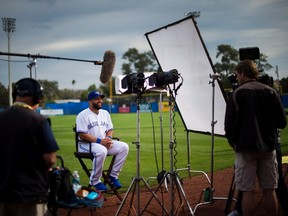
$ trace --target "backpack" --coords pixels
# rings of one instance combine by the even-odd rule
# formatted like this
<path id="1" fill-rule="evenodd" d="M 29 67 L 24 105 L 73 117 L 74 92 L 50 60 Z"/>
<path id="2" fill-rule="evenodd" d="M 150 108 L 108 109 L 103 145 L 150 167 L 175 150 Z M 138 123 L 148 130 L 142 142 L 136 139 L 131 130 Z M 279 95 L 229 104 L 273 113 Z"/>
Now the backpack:
<path id="1" fill-rule="evenodd" d="M 60 167 L 62 168 L 53 168 L 51 172 L 49 172 L 50 191 L 49 194 L 49 200 L 56 202 L 57 201 L 68 201 L 74 198 L 76 198 L 76 195 L 73 190 L 71 182 L 71 173 L 69 169 L 64 167 Z"/>
<path id="2" fill-rule="evenodd" d="M 91 188 L 82 186 L 79 192 L 83 191 L 87 191 L 87 197 L 82 195 L 77 192 L 77 194 L 73 191 L 72 181 L 71 181 L 73 177 L 69 169 L 65 167 L 57 168 L 52 168 L 52 171 L 49 172 L 49 176 L 50 188 L 48 200 L 48 206 L 54 213 L 56 208 L 60 206 L 71 209 L 72 208 L 79 208 L 88 207 L 101 208 L 103 204 L 104 200 L 103 194 L 99 191 L 94 190 Z M 95 195 L 92 198 L 91 195 Z"/>

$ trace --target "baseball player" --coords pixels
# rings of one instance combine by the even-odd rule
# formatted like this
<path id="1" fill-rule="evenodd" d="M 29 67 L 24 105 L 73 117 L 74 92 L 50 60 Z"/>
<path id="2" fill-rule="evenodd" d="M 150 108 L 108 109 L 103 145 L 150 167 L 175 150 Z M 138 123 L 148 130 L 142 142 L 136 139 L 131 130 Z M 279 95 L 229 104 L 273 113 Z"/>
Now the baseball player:
<path id="1" fill-rule="evenodd" d="M 88 141 L 92 143 L 91 150 L 94 156 L 91 175 L 90 178 L 90 185 L 93 185 L 97 190 L 102 191 L 106 191 L 108 188 L 101 181 L 103 166 L 107 155 L 116 155 L 115 161 L 109 178 L 115 188 L 121 188 L 122 186 L 118 179 L 119 174 L 123 166 L 128 154 L 129 150 L 128 145 L 124 142 L 112 140 L 113 130 L 113 124 L 111 120 L 110 114 L 105 110 L 101 109 L 102 107 L 103 99 L 105 96 L 96 91 L 91 91 L 88 96 L 89 107 L 78 114 L 76 118 L 76 130 L 79 135 L 79 139 L 82 140 Z M 79 145 L 78 152 L 89 152 L 89 143 L 81 142 L 80 140 Z"/>

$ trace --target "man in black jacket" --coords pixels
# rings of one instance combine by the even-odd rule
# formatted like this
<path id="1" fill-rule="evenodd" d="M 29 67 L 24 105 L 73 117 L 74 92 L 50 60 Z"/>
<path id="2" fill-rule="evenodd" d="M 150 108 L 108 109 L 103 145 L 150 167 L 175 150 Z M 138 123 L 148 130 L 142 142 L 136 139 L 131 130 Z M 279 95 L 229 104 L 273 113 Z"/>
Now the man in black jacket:
<path id="1" fill-rule="evenodd" d="M 39 216 L 48 215 L 47 206 L 49 185 L 48 184 L 48 171 L 56 161 L 56 153 L 58 146 L 52 132 L 49 124 L 46 118 L 35 112 L 39 105 L 42 94 L 41 86 L 35 79 L 25 78 L 17 82 L 13 90 L 13 95 L 14 105 L 0 113 L 0 149 L 0 168 L 1 172 L 0 185 L 0 215 L 22 215 Z"/>
<path id="2" fill-rule="evenodd" d="M 243 192 L 243 198 L 242 203 L 243 215 L 255 215 L 254 192 L 257 178 L 262 189 L 265 195 L 265 205 L 267 209 L 267 215 L 277 215 L 278 208 L 275 190 L 277 187 L 277 163 L 275 149 L 277 145 L 277 129 L 285 128 L 287 121 L 284 109 L 278 96 L 275 90 L 267 85 L 261 83 L 257 81 L 259 73 L 254 62 L 250 60 L 245 60 L 236 65 L 236 74 L 239 87 L 233 93 L 227 103 L 225 118 L 225 126 L 226 136 L 230 145 L 235 151 L 235 177 L 236 189 Z"/>

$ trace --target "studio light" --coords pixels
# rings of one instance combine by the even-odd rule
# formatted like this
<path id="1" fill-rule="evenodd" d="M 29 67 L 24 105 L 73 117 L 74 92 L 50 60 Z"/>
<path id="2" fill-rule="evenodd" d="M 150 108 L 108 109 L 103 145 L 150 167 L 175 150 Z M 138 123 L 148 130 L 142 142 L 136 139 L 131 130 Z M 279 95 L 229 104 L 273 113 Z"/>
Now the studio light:
<path id="1" fill-rule="evenodd" d="M 167 85 L 172 84 L 178 82 L 179 76 L 178 71 L 176 69 L 172 69 L 172 70 L 165 72 L 164 71 L 152 74 L 149 78 L 149 85 L 151 86 L 155 85 L 157 87 L 165 87 Z"/>
<path id="2" fill-rule="evenodd" d="M 125 89 L 129 88 L 128 89 L 125 93 L 138 93 L 144 86 L 145 78 L 144 73 L 133 73 L 124 77 L 121 81 L 121 88 Z"/>

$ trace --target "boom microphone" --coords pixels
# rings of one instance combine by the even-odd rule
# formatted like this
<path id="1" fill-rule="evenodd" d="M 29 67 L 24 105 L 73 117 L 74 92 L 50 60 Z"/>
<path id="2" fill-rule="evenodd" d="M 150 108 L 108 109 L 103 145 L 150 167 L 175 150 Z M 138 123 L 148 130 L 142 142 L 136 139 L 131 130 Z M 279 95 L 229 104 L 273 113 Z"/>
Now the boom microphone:
<path id="1" fill-rule="evenodd" d="M 100 81 L 104 84 L 106 84 L 110 79 L 112 75 L 114 68 L 116 60 L 115 58 L 115 54 L 113 51 L 109 50 L 104 53 L 103 61 L 86 60 L 82 59 L 66 58 L 60 57 L 46 56 L 38 54 L 35 55 L 31 54 L 25 54 L 0 52 L 0 55 L 17 56 L 22 57 L 26 57 L 35 59 L 40 58 L 48 59 L 67 60 L 73 61 L 88 62 L 94 63 L 94 65 L 102 65 L 102 67 L 100 77 Z"/>
<path id="2" fill-rule="evenodd" d="M 100 77 L 100 81 L 104 84 L 106 84 L 110 79 L 112 75 L 114 68 L 116 60 L 114 51 L 109 50 L 104 53 L 104 54 L 102 66 Z"/>

